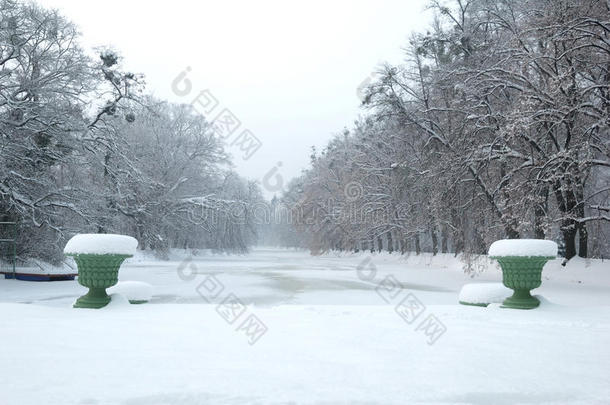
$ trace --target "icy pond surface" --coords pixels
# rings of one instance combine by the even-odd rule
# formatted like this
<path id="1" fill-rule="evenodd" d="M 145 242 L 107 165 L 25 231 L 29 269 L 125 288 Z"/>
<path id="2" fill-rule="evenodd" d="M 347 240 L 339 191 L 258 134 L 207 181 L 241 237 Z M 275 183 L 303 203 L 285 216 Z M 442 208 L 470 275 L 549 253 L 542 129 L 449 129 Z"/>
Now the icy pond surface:
<path id="1" fill-rule="evenodd" d="M 0 330 L 4 342 L 0 349 L 0 405 L 57 404 L 100 405 L 104 404 L 149 405 L 206 404 L 534 404 L 605 404 L 610 395 L 610 262 L 575 260 L 563 268 L 556 259 L 545 267 L 542 286 L 532 293 L 542 296 L 542 307 L 531 311 L 507 310 L 495 305 L 486 308 L 458 306 L 458 294 L 464 283 L 501 281 L 501 271 L 484 260 L 478 262 L 480 273 L 474 278 L 462 271 L 462 263 L 451 255 L 401 257 L 395 254 L 331 254 L 314 257 L 303 251 L 260 248 L 247 255 L 193 255 L 175 250 L 165 262 L 140 253 L 124 263 L 119 279 L 152 284 L 154 296 L 148 305 L 130 305 L 118 295 L 102 310 L 71 309 L 71 304 L 86 290 L 75 281 L 39 283 L 0 279 Z"/>

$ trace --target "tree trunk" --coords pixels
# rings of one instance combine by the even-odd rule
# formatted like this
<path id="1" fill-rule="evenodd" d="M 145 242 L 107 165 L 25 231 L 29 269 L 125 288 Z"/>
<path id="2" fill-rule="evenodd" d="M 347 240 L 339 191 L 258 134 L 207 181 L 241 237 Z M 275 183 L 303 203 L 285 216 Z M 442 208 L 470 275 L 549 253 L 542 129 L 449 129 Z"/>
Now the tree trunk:
<path id="1" fill-rule="evenodd" d="M 584 258 L 588 257 L 588 234 L 587 227 L 585 222 L 579 222 L 577 226 L 579 237 L 579 246 L 578 255 Z M 575 192 L 575 196 L 577 200 L 576 211 L 579 219 L 585 218 L 584 197 L 583 193 L 584 185 L 579 176 L 577 177 L 578 185 Z"/>
<path id="2" fill-rule="evenodd" d="M 438 252 L 438 238 L 436 232 L 436 226 L 432 225 L 431 228 L 430 232 L 432 241 L 432 248 L 433 256 L 435 256 Z"/>
<path id="3" fill-rule="evenodd" d="M 507 224 L 505 228 L 506 236 L 509 239 L 519 239 L 520 235 L 518 231 L 517 232 L 513 225 L 509 224 Z"/>
<path id="4" fill-rule="evenodd" d="M 588 233 L 587 228 L 585 223 L 580 223 L 578 227 L 579 241 L 579 246 L 578 255 L 583 258 L 589 257 L 588 256 Z"/>
<path id="5" fill-rule="evenodd" d="M 535 205 L 534 209 L 535 219 L 534 223 L 535 239 L 545 239 L 544 222 L 547 214 L 548 200 L 548 187 L 544 186 L 546 187 L 542 187 L 538 193 L 538 197 L 539 199 Z"/>
<path id="6" fill-rule="evenodd" d="M 510 204 L 511 196 L 506 187 L 502 187 L 502 194 L 506 202 L 506 207 L 503 213 L 500 213 L 500 219 L 504 222 L 506 235 L 508 239 L 518 239 L 520 236 L 518 230 L 518 223 L 516 218 L 513 212 L 513 208 Z M 501 162 L 500 169 L 500 174 L 502 178 L 506 175 L 506 164 Z M 481 254 L 484 254 L 486 251 L 486 246 L 482 242 L 482 250 Z"/>
<path id="7" fill-rule="evenodd" d="M 415 238 L 415 245 L 416 255 L 419 255 L 421 252 L 420 243 L 420 239 L 418 234 L 416 234 L 414 238 Z"/>
<path id="8" fill-rule="evenodd" d="M 575 224 L 571 224 L 562 229 L 562 234 L 564 239 L 565 251 L 565 260 L 569 260 L 576 255 L 576 243 L 575 245 L 576 229 Z"/>
<path id="9" fill-rule="evenodd" d="M 564 241 L 565 251 L 565 257 L 566 261 L 569 260 L 576 255 L 575 239 L 577 231 L 577 224 L 572 220 L 565 217 L 572 213 L 574 208 L 576 205 L 576 199 L 572 191 L 569 183 L 565 190 L 562 190 L 561 183 L 557 180 L 553 186 L 554 192 L 557 200 L 557 204 L 560 211 L 564 216 L 561 222 L 561 230 Z"/>
<path id="10" fill-rule="evenodd" d="M 389 253 L 393 253 L 394 249 L 393 239 L 391 230 L 390 232 L 387 233 L 387 249 Z"/>
<path id="11" fill-rule="evenodd" d="M 452 246 L 455 256 L 462 252 L 464 248 L 465 237 L 461 219 L 456 209 L 452 209 L 451 212 L 452 222 L 453 228 L 452 237 L 453 235 L 452 242 Z"/>
<path id="12" fill-rule="evenodd" d="M 448 231 L 447 226 L 446 224 L 441 227 L 441 252 L 443 253 L 447 253 L 448 249 Z"/>

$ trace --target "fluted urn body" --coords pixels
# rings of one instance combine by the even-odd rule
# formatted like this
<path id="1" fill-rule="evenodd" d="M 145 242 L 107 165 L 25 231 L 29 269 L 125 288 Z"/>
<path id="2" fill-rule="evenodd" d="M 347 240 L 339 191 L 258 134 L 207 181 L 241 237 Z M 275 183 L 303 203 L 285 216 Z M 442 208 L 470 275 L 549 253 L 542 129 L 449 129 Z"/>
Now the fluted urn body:
<path id="1" fill-rule="evenodd" d="M 92 254 L 79 254 L 73 256 L 78 268 L 78 283 L 89 289 L 88 293 L 78 298 L 74 305 L 75 308 L 102 308 L 110 302 L 110 297 L 106 294 L 106 289 L 118 283 L 119 268 L 125 259 L 132 256 L 128 255 L 104 254 L 100 255 Z"/>

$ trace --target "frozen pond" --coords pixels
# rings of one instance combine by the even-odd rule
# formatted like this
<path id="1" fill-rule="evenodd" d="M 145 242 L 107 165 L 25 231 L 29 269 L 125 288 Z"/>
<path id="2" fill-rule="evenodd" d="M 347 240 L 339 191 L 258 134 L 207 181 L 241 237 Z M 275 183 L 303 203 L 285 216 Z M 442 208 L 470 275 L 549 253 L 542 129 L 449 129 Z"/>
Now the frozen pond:
<path id="1" fill-rule="evenodd" d="M 446 293 L 446 301 L 441 297 L 435 297 L 435 301 L 453 302 L 463 280 L 469 279 L 458 272 L 445 272 L 451 281 L 448 287 L 433 284 L 435 278 L 413 273 L 414 282 L 404 278 L 407 265 L 397 262 L 398 254 L 393 258 L 388 255 L 331 255 L 316 257 L 302 251 L 258 248 L 248 255 L 192 255 L 173 252 L 171 260 L 161 261 L 143 255 L 127 260 L 121 268 L 119 279 L 145 281 L 153 285 L 155 294 L 150 304 L 169 303 L 205 303 L 197 292 L 198 285 L 212 275 L 247 304 L 264 305 L 295 304 L 382 304 L 374 290 L 381 280 L 391 274 L 399 278 L 402 288 L 427 293 Z M 30 283 L 8 280 L 1 282 L 5 290 L 1 300 L 14 302 L 64 306 L 82 294 L 83 288 L 75 281 L 44 283 Z M 419 264 L 410 270 L 430 267 Z M 437 273 L 428 269 L 429 276 Z"/>

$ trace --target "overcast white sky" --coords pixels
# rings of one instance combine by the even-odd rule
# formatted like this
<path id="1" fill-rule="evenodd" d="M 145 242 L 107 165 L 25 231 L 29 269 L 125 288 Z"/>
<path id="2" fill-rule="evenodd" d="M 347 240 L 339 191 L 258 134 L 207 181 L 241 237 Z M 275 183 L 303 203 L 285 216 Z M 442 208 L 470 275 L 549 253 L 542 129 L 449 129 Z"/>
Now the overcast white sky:
<path id="1" fill-rule="evenodd" d="M 148 91 L 161 98 L 179 102 L 190 102 L 199 90 L 209 89 L 219 102 L 219 108 L 228 107 L 262 143 L 262 147 L 248 160 L 243 160 L 241 152 L 234 146 L 227 149 L 233 153 L 237 171 L 250 178 L 260 180 L 279 162 L 283 162 L 278 172 L 287 181 L 308 166 L 311 145 L 322 148 L 333 135 L 352 123 L 362 111 L 356 89 L 382 61 L 399 62 L 409 34 L 424 29 L 428 18 L 424 10 L 426 0 L 321 0 L 295 1 L 283 0 L 205 1 L 41 0 L 43 6 L 57 8 L 79 26 L 83 34 L 83 44 L 88 47 L 110 45 L 122 53 L 126 68 L 145 74 Z M 172 80 L 188 66 L 192 69 L 188 77 L 194 87 L 190 96 L 179 97 L 172 92 Z"/>

